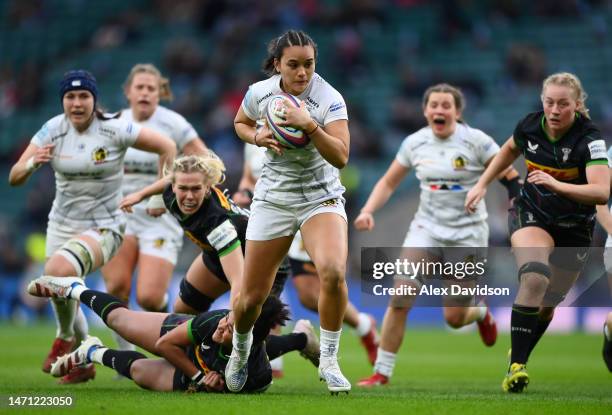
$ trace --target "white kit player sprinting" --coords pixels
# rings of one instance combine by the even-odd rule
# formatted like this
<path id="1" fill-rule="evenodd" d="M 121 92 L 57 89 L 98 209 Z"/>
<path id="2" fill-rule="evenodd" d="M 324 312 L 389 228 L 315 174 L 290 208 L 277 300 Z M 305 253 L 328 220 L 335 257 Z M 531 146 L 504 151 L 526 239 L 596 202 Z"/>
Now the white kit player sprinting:
<path id="1" fill-rule="evenodd" d="M 288 253 L 291 270 L 291 278 L 301 304 L 306 308 L 316 313 L 319 299 L 319 277 L 313 262 L 305 248 L 299 230 L 295 235 Z M 266 159 L 266 148 L 245 143 L 243 172 L 238 191 L 231 198 L 242 207 L 248 208 L 252 202 L 253 191 Z M 349 300 L 344 318 L 344 322 L 355 330 L 367 354 L 370 364 L 374 364 L 378 347 L 378 334 L 376 330 L 376 321 L 371 315 L 360 312 Z M 283 364 L 282 356 L 271 361 L 274 377 L 283 377 Z"/>
<path id="2" fill-rule="evenodd" d="M 395 159 L 386 173 L 378 182 L 354 223 L 358 230 L 372 230 L 375 226 L 373 214 L 385 204 L 411 168 L 415 169 L 416 175 L 420 182 L 420 204 L 403 243 L 404 248 L 438 248 L 453 247 L 476 248 L 463 253 L 483 256 L 478 248 L 487 247 L 489 231 L 486 221 L 487 213 L 484 202 L 480 203 L 476 212 L 470 215 L 464 209 L 465 197 L 500 148 L 488 135 L 461 122 L 465 99 L 459 89 L 447 84 L 439 84 L 428 88 L 423 97 L 423 109 L 428 126 L 407 137 L 403 142 Z M 390 301 L 382 325 L 380 345 L 373 375 L 359 382 L 359 386 L 369 387 L 386 384 L 392 374 L 397 354 L 404 335 L 407 315 L 413 305 L 414 297 L 393 296 Z M 489 346 L 494 344 L 497 334 L 495 323 L 486 306 L 468 306 L 472 299 L 445 298 L 444 316 L 450 326 L 458 328 L 477 321 L 483 342 Z M 441 249 L 429 250 L 425 253 L 423 249 L 404 249 L 403 255 L 415 262 L 425 257 L 430 260 L 447 259 L 448 252 Z M 500 176 L 501 182 L 507 187 L 511 198 L 518 194 L 518 172 L 510 168 Z M 420 284 L 418 279 L 406 284 L 414 284 L 417 290 Z"/>
<path id="3" fill-rule="evenodd" d="M 133 271 L 138 267 L 136 298 L 139 305 L 147 311 L 166 311 L 168 304 L 167 291 L 183 240 L 183 231 L 175 219 L 166 212 L 160 195 L 149 198 L 148 202 L 143 202 L 133 207 L 133 213 L 127 216 L 127 224 L 123 243 L 114 258 L 102 268 L 108 292 L 127 303 L 131 289 Z M 172 94 L 168 79 L 164 78 L 158 69 L 152 64 L 136 64 L 131 70 L 124 85 L 124 92 L 130 107 L 122 111 L 119 119 L 137 123 L 171 138 L 176 143 L 177 151 L 184 154 L 203 154 L 207 149 L 191 124 L 178 113 L 159 105 L 160 100 L 172 100 Z M 125 155 L 124 164 L 125 168 L 121 194 L 125 196 L 148 186 L 156 181 L 159 175 L 158 167 L 159 161 L 156 154 L 139 150 L 134 148 L 129 148 Z M 132 350 L 133 346 L 126 342 L 113 332 L 121 350 Z"/>
<path id="4" fill-rule="evenodd" d="M 175 145 L 169 138 L 138 125 L 103 114 L 96 106 L 97 98 L 97 84 L 92 74 L 83 70 L 66 72 L 60 84 L 60 97 L 64 112 L 45 123 L 32 139 L 30 144 L 10 171 L 9 182 L 13 187 L 25 183 L 31 174 L 45 163 L 49 163 L 55 172 L 56 192 L 47 227 L 45 274 L 58 277 L 83 277 L 107 263 L 121 245 L 125 224 L 123 213 L 118 208 L 121 197 L 120 187 L 123 174 L 123 158 L 128 148 L 133 147 L 146 151 L 157 153 L 161 164 L 171 162 L 175 154 Z M 43 364 L 43 371 L 49 372 L 51 365 L 58 357 L 70 351 L 76 343 L 87 336 L 87 323 L 81 311 L 77 319 L 78 302 L 71 300 L 52 300 L 58 325 L 56 338 L 49 354 Z M 95 374 L 93 367 L 86 367 L 72 372 L 62 378 L 61 383 L 76 383 L 93 378 Z"/>
<path id="5" fill-rule="evenodd" d="M 348 392 L 352 386 L 340 371 L 337 358 L 342 323 L 348 299 L 345 275 L 347 252 L 347 223 L 342 194 L 345 190 L 339 179 L 339 168 L 346 166 L 350 139 L 346 106 L 341 95 L 315 72 L 316 44 L 306 33 L 291 30 L 272 40 L 269 44 L 264 70 L 271 76 L 267 79 L 251 85 L 234 120 L 236 132 L 243 141 L 268 148 L 261 176 L 257 182 L 246 235 L 247 243 L 242 291 L 233 307 L 236 314 L 232 353 L 225 372 L 226 383 L 230 391 L 239 392 L 248 378 L 247 364 L 252 336 L 252 327 L 270 290 L 276 271 L 287 253 L 295 233 L 301 229 L 305 247 L 319 272 L 321 284 L 319 311 L 321 326 L 321 354 L 319 374 L 332 393 Z M 300 107 L 285 108 L 285 123 L 305 133 L 311 140 L 305 148 L 283 150 L 267 125 L 257 131 L 256 122 L 264 118 L 269 98 L 282 92 L 298 97 L 302 102 Z"/>

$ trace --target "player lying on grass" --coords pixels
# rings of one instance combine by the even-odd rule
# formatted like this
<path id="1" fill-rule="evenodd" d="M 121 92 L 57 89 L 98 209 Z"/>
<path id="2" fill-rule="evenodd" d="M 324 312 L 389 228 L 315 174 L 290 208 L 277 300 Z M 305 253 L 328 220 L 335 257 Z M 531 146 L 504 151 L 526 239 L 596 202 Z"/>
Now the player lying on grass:
<path id="1" fill-rule="evenodd" d="M 118 299 L 106 293 L 87 288 L 79 277 L 62 278 L 43 276 L 31 282 L 27 289 L 29 293 L 36 296 L 57 297 L 78 300 L 98 314 L 107 326 L 130 342 L 164 359 L 151 359 L 139 352 L 115 350 L 105 347 L 98 338 L 89 337 L 73 352 L 60 357 L 51 368 L 52 376 L 63 376 L 74 367 L 92 363 L 98 363 L 114 369 L 120 374 L 133 380 L 141 387 L 157 391 L 171 391 L 176 390 L 218 392 L 227 391 L 223 374 L 231 351 L 234 319 L 233 312 L 226 310 L 209 311 L 195 316 L 130 310 Z M 271 328 L 288 320 L 288 309 L 277 297 L 270 296 L 262 306 L 262 312 L 254 327 L 254 340 L 248 363 L 250 376 L 242 392 L 261 392 L 269 388 L 273 374 L 268 360 L 293 350 L 298 350 L 317 367 L 319 363 L 319 343 L 311 324 L 306 320 L 299 320 L 292 334 L 281 336 L 268 336 Z"/>

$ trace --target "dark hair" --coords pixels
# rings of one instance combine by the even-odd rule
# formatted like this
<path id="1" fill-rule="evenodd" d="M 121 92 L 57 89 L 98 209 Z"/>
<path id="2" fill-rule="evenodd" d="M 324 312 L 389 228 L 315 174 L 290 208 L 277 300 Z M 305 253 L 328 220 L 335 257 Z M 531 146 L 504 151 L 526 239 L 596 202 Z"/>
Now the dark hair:
<path id="1" fill-rule="evenodd" d="M 423 100 L 422 105 L 424 110 L 426 108 L 431 94 L 434 93 L 448 93 L 452 95 L 454 101 L 455 107 L 459 113 L 462 113 L 466 106 L 466 100 L 461 90 L 458 88 L 446 83 L 441 83 L 428 87 L 423 96 Z M 463 121 L 460 117 L 459 121 Z"/>
<path id="2" fill-rule="evenodd" d="M 97 105 L 94 109 L 94 114 L 96 118 L 102 121 L 107 121 L 112 119 L 116 119 L 120 118 L 121 114 L 121 111 L 118 112 L 113 114 L 109 114 L 104 111 L 105 110 L 99 107 Z"/>
<path id="3" fill-rule="evenodd" d="M 278 297 L 271 295 L 266 300 L 262 306 L 261 312 L 253 327 L 253 343 L 255 344 L 264 340 L 269 334 L 271 329 L 275 326 L 279 325 L 283 326 L 289 319 L 289 311 L 286 304 L 283 303 Z"/>
<path id="4" fill-rule="evenodd" d="M 316 60 L 318 53 L 317 45 L 310 36 L 303 31 L 289 30 L 280 36 L 271 40 L 268 44 L 267 51 L 268 49 L 268 55 L 263 62 L 262 67 L 264 73 L 270 76 L 275 75 L 277 72 L 274 65 L 275 59 L 280 60 L 285 48 L 293 46 L 312 46 L 314 50 L 315 60 Z"/>

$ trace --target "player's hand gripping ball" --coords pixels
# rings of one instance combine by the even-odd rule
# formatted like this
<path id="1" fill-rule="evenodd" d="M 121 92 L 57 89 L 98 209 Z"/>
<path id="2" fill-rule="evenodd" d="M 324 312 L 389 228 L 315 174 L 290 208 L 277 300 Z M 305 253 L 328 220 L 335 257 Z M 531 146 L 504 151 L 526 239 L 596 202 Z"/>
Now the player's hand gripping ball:
<path id="1" fill-rule="evenodd" d="M 266 117 L 268 126 L 272 132 L 275 139 L 284 147 L 292 149 L 305 147 L 310 142 L 310 138 L 300 129 L 295 128 L 291 126 L 283 126 L 278 124 L 285 121 L 286 110 L 290 105 L 299 109 L 301 102 L 299 99 L 289 94 L 284 93 L 273 96 L 269 101 L 267 106 Z"/>

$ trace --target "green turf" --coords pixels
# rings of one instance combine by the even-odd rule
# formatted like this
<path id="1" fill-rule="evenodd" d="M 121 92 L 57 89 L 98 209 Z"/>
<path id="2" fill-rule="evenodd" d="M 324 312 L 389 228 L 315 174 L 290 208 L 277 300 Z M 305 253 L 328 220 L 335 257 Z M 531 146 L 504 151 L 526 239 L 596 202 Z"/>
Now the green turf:
<path id="1" fill-rule="evenodd" d="M 531 382 L 526 393 L 519 395 L 502 394 L 500 387 L 506 364 L 506 356 L 509 340 L 507 336 L 502 336 L 495 347 L 488 349 L 482 346 L 476 333 L 453 334 L 442 330 L 408 332 L 391 384 L 385 387 L 368 390 L 354 388 L 349 396 L 332 397 L 318 380 L 314 367 L 295 354 L 285 358 L 285 377 L 279 380 L 264 394 L 255 396 L 158 393 L 141 390 L 128 380 L 116 381 L 112 370 L 100 366 L 95 381 L 70 387 L 56 385 L 54 379 L 40 371 L 40 364 L 54 335 L 51 326 L 14 327 L 0 324 L 0 393 L 3 397 L 0 413 L 136 414 L 242 414 L 280 414 L 287 415 L 310 414 L 327 415 L 352 414 L 490 414 L 612 414 L 612 374 L 607 372 L 601 358 L 601 336 L 579 334 L 545 336 L 532 357 L 529 367 Z M 354 382 L 371 372 L 363 351 L 352 334 L 346 331 L 341 348 L 341 365 L 348 378 Z M 26 409 L 7 409 L 6 395 L 60 395 L 70 394 L 74 399 L 74 407 L 59 409 L 34 408 Z M 106 342 L 112 344 L 108 332 L 94 330 Z"/>

